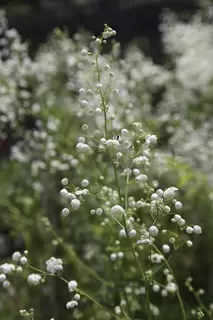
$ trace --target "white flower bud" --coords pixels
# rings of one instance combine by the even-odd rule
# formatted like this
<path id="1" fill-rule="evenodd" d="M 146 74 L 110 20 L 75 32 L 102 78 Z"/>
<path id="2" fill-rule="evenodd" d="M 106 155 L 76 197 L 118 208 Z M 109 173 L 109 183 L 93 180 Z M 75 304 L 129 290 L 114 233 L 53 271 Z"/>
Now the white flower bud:
<path id="1" fill-rule="evenodd" d="M 117 255 L 119 259 L 122 259 L 124 257 L 124 253 L 122 252 L 118 252 Z"/>
<path id="2" fill-rule="evenodd" d="M 132 238 L 135 237 L 137 233 L 135 229 L 133 229 L 129 232 L 129 236 Z"/>
<path id="3" fill-rule="evenodd" d="M 33 274 L 35 273 L 31 274 L 28 276 L 28 283 L 32 285 L 36 285 L 35 286 L 40 284 L 41 280 L 41 275 L 37 274 Z"/>
<path id="4" fill-rule="evenodd" d="M 178 210 L 182 209 L 182 207 L 183 207 L 181 202 L 180 201 L 176 201 L 175 204 L 175 208 Z"/>
<path id="5" fill-rule="evenodd" d="M 195 234 L 201 234 L 202 232 L 202 230 L 200 226 L 196 225 L 194 225 L 193 230 Z"/>
<path id="6" fill-rule="evenodd" d="M 157 193 L 153 193 L 151 196 L 151 200 L 155 200 L 159 199 L 159 197 Z"/>
<path id="7" fill-rule="evenodd" d="M 110 258 L 111 261 L 115 261 L 117 258 L 117 254 L 115 253 L 111 253 Z"/>
<path id="8" fill-rule="evenodd" d="M 10 286 L 10 282 L 6 280 L 7 281 L 4 281 L 2 286 L 4 287 L 2 288 L 8 288 Z"/>
<path id="9" fill-rule="evenodd" d="M 64 188 L 60 191 L 60 195 L 63 197 L 68 198 L 68 191 Z"/>
<path id="10" fill-rule="evenodd" d="M 193 232 L 193 228 L 189 226 L 186 228 L 186 232 L 189 234 L 192 234 Z"/>
<path id="11" fill-rule="evenodd" d="M 6 275 L 4 274 L 0 274 L 0 283 L 3 283 L 6 279 Z"/>
<path id="12" fill-rule="evenodd" d="M 71 202 L 71 206 L 73 210 L 78 210 L 80 208 L 81 202 L 77 199 L 73 199 Z"/>
<path id="13" fill-rule="evenodd" d="M 123 207 L 119 205 L 116 205 L 112 207 L 111 210 L 111 215 L 114 216 L 117 214 L 125 214 L 125 211 Z"/>
<path id="14" fill-rule="evenodd" d="M 126 238 L 127 236 L 126 231 L 123 229 L 122 228 L 119 232 L 119 237 L 122 238 Z"/>
<path id="15" fill-rule="evenodd" d="M 89 181 L 86 179 L 84 179 L 84 181 L 83 179 L 81 183 L 82 187 L 87 187 L 89 185 Z"/>
<path id="16" fill-rule="evenodd" d="M 26 257 L 21 257 L 20 262 L 22 265 L 28 264 L 27 263 L 28 261 Z"/>
<path id="17" fill-rule="evenodd" d="M 69 183 L 67 178 L 63 178 L 61 181 L 62 185 L 64 185 L 65 186 L 69 184 L 67 183 Z"/>
<path id="18" fill-rule="evenodd" d="M 165 244 L 162 246 L 163 253 L 164 252 L 165 253 L 169 253 L 170 252 L 170 248 L 169 245 Z"/>
<path id="19" fill-rule="evenodd" d="M 61 213 L 63 217 L 65 217 L 69 215 L 69 213 L 70 213 L 68 208 L 64 208 Z"/>
<path id="20" fill-rule="evenodd" d="M 83 56 L 87 56 L 88 54 L 88 50 L 86 49 L 82 49 L 81 54 Z"/>
<path id="21" fill-rule="evenodd" d="M 88 105 L 88 101 L 86 100 L 82 100 L 80 101 L 80 105 L 82 108 L 86 108 Z"/>
<path id="22" fill-rule="evenodd" d="M 74 300 L 79 301 L 80 299 L 80 294 L 76 293 L 73 298 Z"/>
<path id="23" fill-rule="evenodd" d="M 72 300 L 72 301 L 67 302 L 66 307 L 68 310 L 71 309 L 72 309 L 77 306 L 78 306 L 78 302 L 76 300 Z"/>
<path id="24" fill-rule="evenodd" d="M 71 292 L 75 291 L 76 287 L 77 289 L 78 283 L 74 280 L 70 281 L 69 281 L 68 285 L 68 289 L 70 293 Z"/>
<path id="25" fill-rule="evenodd" d="M 18 252 L 14 252 L 12 256 L 12 260 L 17 262 L 20 261 L 21 257 L 21 256 L 20 252 L 16 251 Z"/>
<path id="26" fill-rule="evenodd" d="M 155 237 L 158 235 L 159 231 L 157 227 L 156 226 L 152 226 L 149 228 L 149 232 L 150 236 Z"/>
<path id="27" fill-rule="evenodd" d="M 193 244 L 192 241 L 188 240 L 186 243 L 186 244 L 188 247 L 192 247 Z"/>

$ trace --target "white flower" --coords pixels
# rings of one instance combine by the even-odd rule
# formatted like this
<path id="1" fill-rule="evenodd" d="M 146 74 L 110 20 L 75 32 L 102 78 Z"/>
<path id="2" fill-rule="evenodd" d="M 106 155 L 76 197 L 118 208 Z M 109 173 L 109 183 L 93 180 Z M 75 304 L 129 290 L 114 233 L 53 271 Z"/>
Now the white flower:
<path id="1" fill-rule="evenodd" d="M 92 150 L 91 149 L 89 145 L 84 143 L 78 142 L 80 143 L 77 143 L 76 147 L 79 152 L 85 153 L 88 154 L 86 153 L 91 153 Z"/>
<path id="2" fill-rule="evenodd" d="M 2 288 L 8 288 L 10 286 L 10 282 L 6 280 L 7 281 L 4 281 L 2 286 L 4 287 Z"/>
<path id="3" fill-rule="evenodd" d="M 82 49 L 81 52 L 82 56 L 87 56 L 88 54 L 88 50 L 86 49 Z"/>
<path id="4" fill-rule="evenodd" d="M 68 289 L 70 293 L 71 292 L 75 291 L 76 287 L 77 289 L 78 283 L 74 280 L 70 281 L 69 281 L 68 285 Z"/>
<path id="5" fill-rule="evenodd" d="M 15 265 L 13 264 L 3 263 L 5 264 L 0 265 L 0 269 L 4 274 L 8 274 L 14 271 L 15 271 Z"/>
<path id="6" fill-rule="evenodd" d="M 20 263 L 24 265 L 27 264 L 28 261 L 26 257 L 21 257 L 20 262 Z"/>
<path id="7" fill-rule="evenodd" d="M 165 244 L 162 246 L 163 253 L 164 252 L 165 253 L 169 253 L 170 252 L 170 248 L 169 245 Z"/>
<path id="8" fill-rule="evenodd" d="M 157 253 L 153 253 L 153 255 L 152 253 L 150 259 L 152 263 L 156 263 L 157 264 L 161 263 L 164 259 L 165 258 L 161 255 Z"/>
<path id="9" fill-rule="evenodd" d="M 70 213 L 68 208 L 64 208 L 61 213 L 63 217 L 65 217 L 69 215 L 69 213 Z"/>
<path id="10" fill-rule="evenodd" d="M 123 207 L 119 205 L 116 205 L 112 207 L 110 213 L 111 211 L 111 213 L 113 217 L 117 214 L 125 214 L 125 211 Z"/>
<path id="11" fill-rule="evenodd" d="M 105 145 L 109 148 L 114 149 L 118 149 L 120 146 L 120 144 L 118 140 L 114 139 L 108 139 L 110 140 L 106 140 Z"/>
<path id="12" fill-rule="evenodd" d="M 78 210 L 80 208 L 81 202 L 77 199 L 73 199 L 71 202 L 71 206 L 73 210 Z"/>
<path id="13" fill-rule="evenodd" d="M 169 188 L 165 190 L 163 194 L 164 198 L 166 198 L 166 199 L 174 197 L 175 193 L 178 189 L 179 188 L 173 187 L 169 187 Z"/>
<path id="14" fill-rule="evenodd" d="M 52 274 L 56 274 L 54 273 L 59 272 L 63 270 L 62 260 L 59 258 L 51 257 L 50 259 L 46 261 L 46 268 L 47 272 L 51 273 Z"/>
<path id="15" fill-rule="evenodd" d="M 186 232 L 189 234 L 192 234 L 193 232 L 193 228 L 189 226 L 186 228 Z"/>
<path id="16" fill-rule="evenodd" d="M 89 181 L 86 179 L 84 179 L 84 181 L 83 179 L 81 183 L 82 187 L 87 187 L 89 185 Z"/>
<path id="17" fill-rule="evenodd" d="M 20 252 L 16 251 L 18 252 L 14 252 L 12 256 L 12 260 L 17 262 L 20 261 L 21 256 Z"/>
<path id="18" fill-rule="evenodd" d="M 74 300 L 79 301 L 80 299 L 80 294 L 76 293 L 73 298 Z"/>
<path id="19" fill-rule="evenodd" d="M 119 237 L 122 238 L 126 238 L 127 236 L 125 229 L 121 229 L 119 232 Z"/>
<path id="20" fill-rule="evenodd" d="M 174 293 L 177 291 L 177 286 L 174 282 L 170 282 L 166 285 L 165 289 L 167 292 Z"/>
<path id="21" fill-rule="evenodd" d="M 193 230 L 195 234 L 201 234 L 202 232 L 202 230 L 200 226 L 196 225 L 194 225 Z"/>
<path id="22" fill-rule="evenodd" d="M 133 229 L 129 232 L 129 236 L 132 238 L 135 237 L 137 233 L 135 229 Z"/>
<path id="23" fill-rule="evenodd" d="M 86 100 L 82 100 L 80 101 L 80 105 L 82 108 L 86 108 L 88 105 L 88 101 Z"/>
<path id="24" fill-rule="evenodd" d="M 192 241 L 188 240 L 186 243 L 186 244 L 188 247 L 192 247 L 193 243 Z"/>
<path id="25" fill-rule="evenodd" d="M 148 145 L 157 143 L 157 139 L 156 135 L 147 135 L 145 139 L 146 140 L 146 144 Z"/>
<path id="26" fill-rule="evenodd" d="M 137 180 L 135 181 L 142 182 L 146 182 L 148 178 L 147 175 L 143 174 L 138 174 L 140 175 L 137 175 L 135 179 Z"/>
<path id="27" fill-rule="evenodd" d="M 60 191 L 60 195 L 63 197 L 68 198 L 68 191 L 64 188 Z"/>
<path id="28" fill-rule="evenodd" d="M 6 279 L 6 275 L 4 274 L 0 274 L 0 283 L 3 283 Z"/>
<path id="29" fill-rule="evenodd" d="M 61 181 L 62 185 L 66 186 L 67 184 L 68 186 L 68 179 L 67 178 L 63 178 Z"/>
<path id="30" fill-rule="evenodd" d="M 152 226 L 149 228 L 149 232 L 150 236 L 155 237 L 158 235 L 159 231 L 157 227 L 156 226 Z"/>
<path id="31" fill-rule="evenodd" d="M 67 302 L 66 307 L 68 310 L 73 308 L 77 306 L 78 306 L 78 302 L 76 300 L 72 300 L 72 301 Z"/>
<path id="32" fill-rule="evenodd" d="M 178 210 L 182 209 L 183 206 L 181 202 L 180 201 L 176 201 L 175 204 L 175 208 Z"/>
<path id="33" fill-rule="evenodd" d="M 35 273 L 31 274 L 28 276 L 28 283 L 32 285 L 39 285 L 41 280 L 41 275 L 37 274 L 33 274 Z"/>
<path id="34" fill-rule="evenodd" d="M 110 255 L 110 259 L 111 261 L 115 261 L 117 258 L 117 254 L 115 253 L 111 253 Z"/>

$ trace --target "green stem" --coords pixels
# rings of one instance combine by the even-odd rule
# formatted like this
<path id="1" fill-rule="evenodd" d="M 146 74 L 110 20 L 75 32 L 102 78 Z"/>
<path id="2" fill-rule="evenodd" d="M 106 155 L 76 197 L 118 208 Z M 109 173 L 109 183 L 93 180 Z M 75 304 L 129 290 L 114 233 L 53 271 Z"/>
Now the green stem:
<path id="1" fill-rule="evenodd" d="M 119 319 L 120 319 L 117 315 L 112 312 L 111 311 L 111 310 L 101 304 L 93 297 L 81 289 L 79 288 L 77 288 L 76 291 L 83 295 L 93 302 L 98 306 L 103 309 L 104 309 L 114 317 L 114 318 Z M 58 278 L 64 282 L 64 283 L 68 284 L 69 282 L 64 278 L 57 274 L 51 274 L 37 268 L 30 265 L 29 264 L 29 268 L 30 268 L 35 271 L 46 276 L 52 276 Z"/>
<path id="2" fill-rule="evenodd" d="M 79 267 L 77 268 L 81 267 L 95 279 L 102 283 L 103 285 L 107 286 L 111 286 L 112 284 L 101 277 L 92 269 L 89 267 L 79 258 L 71 245 L 67 245 L 59 239 L 58 235 L 56 233 L 52 227 L 51 229 L 50 229 L 55 238 L 58 242 L 63 248 L 67 253 L 69 258 L 71 258 L 71 262 L 75 262 L 75 266 L 76 265 Z"/>
<path id="3" fill-rule="evenodd" d="M 156 252 L 157 252 L 164 257 L 164 260 L 167 267 L 171 273 L 176 284 L 178 287 L 177 282 L 177 281 L 172 269 L 170 266 L 170 265 L 165 257 L 162 253 L 154 243 L 152 243 L 152 245 Z M 180 307 L 182 315 L 183 320 L 186 320 L 186 314 L 182 299 L 178 288 L 177 287 L 177 292 L 176 292 Z"/>
<path id="4" fill-rule="evenodd" d="M 131 240 L 129 236 L 126 220 L 126 216 L 124 213 L 123 217 L 123 221 L 128 240 L 129 241 L 132 253 L 137 265 L 140 272 L 143 280 L 145 281 L 146 297 L 146 306 L 147 310 L 148 318 L 150 320 L 152 319 L 152 315 L 150 309 L 150 302 L 149 291 L 149 287 L 147 282 L 145 278 L 145 274 L 143 269 L 139 261 L 135 251 Z M 127 212 L 128 208 L 128 194 L 129 176 L 129 170 L 127 170 L 127 174 L 125 190 L 125 212 Z"/>
<path id="5" fill-rule="evenodd" d="M 107 150 L 110 157 L 110 159 L 112 163 L 115 176 L 117 189 L 120 203 L 122 202 L 122 198 L 121 193 L 119 181 L 118 177 L 117 170 L 115 162 L 114 162 L 111 154 L 108 148 Z"/>
<path id="6" fill-rule="evenodd" d="M 210 320 L 212 320 L 213 318 L 212 316 L 206 307 L 202 302 L 199 296 L 195 291 L 194 289 L 193 291 L 192 291 L 195 297 L 201 308 L 207 315 Z"/>
<path id="7" fill-rule="evenodd" d="M 111 310 L 101 304 L 93 297 L 81 289 L 76 289 L 76 290 L 79 294 L 83 295 L 93 302 L 95 304 L 101 308 L 106 310 L 109 313 L 116 319 L 120 319 L 115 313 L 111 312 Z"/>

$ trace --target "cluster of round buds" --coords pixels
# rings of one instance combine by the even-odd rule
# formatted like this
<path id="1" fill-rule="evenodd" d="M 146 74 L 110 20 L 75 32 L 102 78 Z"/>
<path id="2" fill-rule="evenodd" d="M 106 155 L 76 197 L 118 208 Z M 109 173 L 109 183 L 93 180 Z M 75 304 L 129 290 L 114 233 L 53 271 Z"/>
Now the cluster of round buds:
<path id="1" fill-rule="evenodd" d="M 0 266 L 0 283 L 2 283 L 3 288 L 7 288 L 10 286 L 10 282 L 8 281 L 7 277 L 15 272 L 20 273 L 24 270 L 23 269 L 21 265 L 26 265 L 28 261 L 27 257 L 26 257 L 28 254 L 28 250 L 24 251 L 24 255 L 20 255 L 22 254 L 18 251 L 14 252 L 12 256 L 12 259 L 14 263 L 5 263 L 1 265 Z"/>
<path id="2" fill-rule="evenodd" d="M 85 143 L 79 142 L 78 144 L 77 142 L 76 148 L 78 152 L 86 154 L 91 154 L 92 150 L 90 146 L 89 145 Z"/>
<path id="3" fill-rule="evenodd" d="M 34 310 L 32 307 L 29 311 L 29 313 L 27 310 L 23 309 L 19 311 L 21 316 L 26 317 L 31 317 L 33 320 Z"/>
<path id="4" fill-rule="evenodd" d="M 183 227 L 184 226 L 186 221 L 184 221 L 186 220 L 182 218 L 181 215 L 177 214 L 175 214 L 173 218 L 172 217 L 171 222 L 176 223 L 181 227 Z"/>
<path id="5" fill-rule="evenodd" d="M 39 274 L 38 274 L 32 273 L 34 274 L 30 274 L 28 277 L 28 282 L 30 285 L 34 285 L 35 286 L 40 284 L 42 279 L 41 275 Z"/>
<path id="6" fill-rule="evenodd" d="M 53 257 L 50 258 L 50 259 L 46 261 L 46 268 L 47 272 L 52 273 L 50 274 L 55 274 L 62 271 L 63 269 L 63 264 L 62 259 Z"/>
<path id="7" fill-rule="evenodd" d="M 92 209 L 90 212 L 91 215 L 95 215 L 100 216 L 104 213 L 104 210 L 102 208 L 98 208 L 96 209 Z"/>
<path id="8" fill-rule="evenodd" d="M 118 258 L 119 260 L 123 259 L 124 255 L 125 254 L 121 251 L 120 251 L 116 253 L 111 253 L 110 256 L 110 260 L 113 261 L 117 260 Z"/>
<path id="9" fill-rule="evenodd" d="M 186 232 L 189 234 L 195 233 L 196 234 L 201 234 L 202 232 L 202 230 L 200 226 L 199 225 L 195 225 L 193 226 L 189 226 L 186 228 Z"/>
<path id="10" fill-rule="evenodd" d="M 68 309 L 72 309 L 77 306 L 78 306 L 78 302 L 80 301 L 80 297 L 81 298 L 79 293 L 75 293 L 75 294 L 72 300 L 68 301 L 66 305 L 67 310 Z M 73 280 L 69 282 L 68 285 L 69 292 L 72 292 L 76 290 L 77 286 L 77 282 L 74 280 Z"/>
<path id="11" fill-rule="evenodd" d="M 105 24 L 105 27 L 104 31 L 102 35 L 104 39 L 106 39 L 112 36 L 115 36 L 116 35 L 116 31 L 109 27 Z"/>
<path id="12" fill-rule="evenodd" d="M 156 144 L 157 143 L 157 139 L 156 135 L 149 135 L 151 134 L 148 135 L 145 137 L 145 141 L 148 146 L 152 144 Z"/>
<path id="13" fill-rule="evenodd" d="M 165 260 L 164 256 L 160 254 L 156 253 L 152 253 L 150 257 L 150 261 L 154 264 L 159 264 Z"/>

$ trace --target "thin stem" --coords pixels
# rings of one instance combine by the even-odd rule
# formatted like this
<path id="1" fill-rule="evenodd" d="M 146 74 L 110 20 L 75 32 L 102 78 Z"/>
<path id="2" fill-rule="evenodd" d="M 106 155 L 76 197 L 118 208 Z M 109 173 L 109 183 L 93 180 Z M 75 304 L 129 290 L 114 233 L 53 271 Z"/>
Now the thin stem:
<path id="1" fill-rule="evenodd" d="M 111 154 L 108 148 L 107 149 L 108 153 L 110 157 L 112 163 L 115 176 L 116 184 L 119 197 L 120 204 L 122 202 L 122 198 L 121 193 L 119 181 L 118 177 L 117 170 L 115 162 L 114 162 Z"/>
<path id="2" fill-rule="evenodd" d="M 80 266 L 95 279 L 102 283 L 103 285 L 107 286 L 111 286 L 112 284 L 104 279 L 100 276 L 92 269 L 88 266 L 79 258 L 71 245 L 67 245 L 59 239 L 58 235 L 56 233 L 52 227 L 50 230 L 58 242 L 68 254 L 68 255 L 71 259 L 72 263 L 73 261 L 77 264 L 76 265 Z"/>
<path id="3" fill-rule="evenodd" d="M 117 315 L 112 312 L 111 311 L 111 310 L 101 304 L 93 297 L 81 289 L 79 288 L 77 288 L 76 291 L 85 296 L 90 300 L 93 302 L 98 306 L 103 309 L 104 309 L 111 314 L 114 318 L 119 319 L 120 319 Z M 52 276 L 58 278 L 64 282 L 64 283 L 68 284 L 69 282 L 64 278 L 57 274 L 54 274 L 48 273 L 44 271 L 30 265 L 29 264 L 29 268 L 30 268 L 35 271 L 39 272 L 39 273 L 44 275 L 47 276 Z"/>
<path id="4" fill-rule="evenodd" d="M 155 250 L 156 251 L 165 258 L 164 259 L 164 260 L 167 267 L 171 273 L 175 282 L 176 282 L 176 286 L 177 285 L 177 281 L 174 274 L 172 269 L 170 265 L 167 260 L 162 253 L 154 243 L 152 243 L 152 245 Z M 176 292 L 180 307 L 182 315 L 183 320 L 186 320 L 186 314 L 183 302 L 178 288 L 177 287 L 177 292 Z"/>
<path id="5" fill-rule="evenodd" d="M 76 291 L 83 295 L 93 302 L 95 303 L 93 304 L 95 304 L 101 308 L 106 310 L 109 313 L 116 319 L 120 319 L 115 313 L 111 312 L 111 310 L 101 304 L 93 297 L 81 289 L 76 289 Z"/>
<path id="6" fill-rule="evenodd" d="M 126 220 L 126 216 L 124 213 L 123 217 L 123 221 L 124 225 L 128 240 L 130 244 L 131 250 L 134 258 L 137 264 L 139 270 L 141 274 L 142 278 L 145 282 L 146 296 L 146 306 L 147 310 L 148 318 L 150 320 L 152 319 L 152 315 L 150 309 L 150 302 L 149 291 L 149 287 L 147 282 L 145 278 L 145 274 L 143 269 L 139 261 L 135 251 L 131 240 L 129 236 Z M 127 170 L 127 174 L 125 190 L 125 201 L 124 199 L 125 205 L 125 212 L 127 212 L 128 208 L 128 194 L 129 176 L 129 170 Z"/>
<path id="7" fill-rule="evenodd" d="M 212 316 L 205 305 L 203 304 L 197 292 L 193 289 L 193 291 L 192 291 L 195 297 L 201 308 L 207 315 L 210 320 L 212 320 L 213 318 Z"/>

